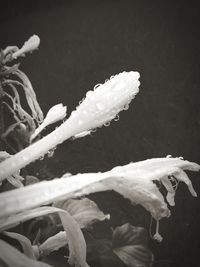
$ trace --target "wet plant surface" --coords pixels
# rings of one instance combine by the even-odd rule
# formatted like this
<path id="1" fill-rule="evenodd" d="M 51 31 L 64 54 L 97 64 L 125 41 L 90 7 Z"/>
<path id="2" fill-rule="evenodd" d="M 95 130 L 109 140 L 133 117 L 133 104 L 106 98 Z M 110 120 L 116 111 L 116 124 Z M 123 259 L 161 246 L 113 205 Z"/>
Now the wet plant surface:
<path id="1" fill-rule="evenodd" d="M 185 182 L 193 196 L 199 195 L 199 173 L 190 172 L 199 169 L 192 162 L 199 162 L 199 121 L 200 109 L 198 64 L 199 40 L 197 29 L 199 8 L 197 4 L 189 5 L 184 3 L 162 4 L 158 1 L 153 5 L 144 1 L 84 2 L 61 1 L 57 3 L 52 1 L 36 2 L 29 5 L 8 3 L 2 9 L 1 23 L 0 90 L 0 109 L 1 151 L 1 162 L 10 159 L 7 170 L 12 168 L 12 155 L 41 140 L 68 119 L 80 100 L 83 105 L 87 91 L 92 90 L 97 82 L 102 83 L 112 75 L 124 71 L 138 71 L 140 75 L 140 92 L 132 102 L 122 107 L 124 111 L 114 118 L 111 111 L 108 122 L 103 121 L 106 127 L 92 129 L 91 124 L 81 132 L 76 133 L 62 144 L 52 148 L 25 167 L 12 173 L 3 180 L 0 188 L 1 194 L 6 191 L 14 209 L 17 198 L 20 215 L 18 221 L 15 213 L 8 220 L 3 216 L 0 222 L 2 246 L 9 259 L 5 258 L 0 260 L 2 266 L 17 266 L 10 255 L 18 259 L 18 266 L 32 266 L 21 255 L 25 255 L 40 267 L 45 263 L 55 266 L 68 266 L 77 260 L 84 266 L 84 241 L 87 246 L 87 263 L 91 266 L 131 266 L 179 267 L 199 265 L 199 198 L 192 198 L 183 182 Z M 59 182 L 55 182 L 56 187 L 47 182 L 45 190 L 36 187 L 41 197 L 34 193 L 34 197 L 39 203 L 28 211 L 23 207 L 23 200 L 18 191 L 9 196 L 9 192 L 45 181 L 51 181 L 65 174 L 62 186 L 57 191 L 58 196 L 68 179 L 76 179 L 76 173 L 113 173 L 114 166 L 124 166 L 131 162 L 138 162 L 148 158 L 161 158 L 157 167 L 150 161 L 151 168 L 147 168 L 146 162 L 142 162 L 138 175 L 150 169 L 154 177 L 148 178 L 150 182 L 145 191 L 141 191 L 136 176 L 135 168 L 130 177 L 137 183 L 133 185 L 128 176 L 112 176 L 112 180 L 103 180 L 99 175 L 94 189 L 90 183 L 84 190 L 80 185 L 78 191 L 70 189 L 66 200 L 54 199 L 54 189 L 58 188 Z M 180 166 L 174 163 L 166 168 L 165 157 L 169 154 L 173 155 L 167 159 L 181 161 Z M 69 234 L 71 242 L 65 238 L 71 221 L 74 228 Z M 53 199 L 45 205 L 45 193 Z M 27 207 L 35 201 L 27 202 L 30 193 L 26 193 Z M 102 106 L 98 97 L 97 108 L 102 111 Z M 164 177 L 157 174 L 161 170 L 166 171 Z M 9 211 L 1 207 L 1 214 Z M 184 171 L 189 169 L 189 180 Z M 43 117 L 48 118 L 42 126 Z M 181 155 L 191 163 L 179 158 Z M 151 201 L 155 196 L 159 202 Z M 74 239 L 73 230 L 78 233 Z M 164 240 L 159 243 L 153 239 Z M 40 45 L 37 38 L 41 39 Z M 164 201 L 159 193 L 164 196 Z"/>

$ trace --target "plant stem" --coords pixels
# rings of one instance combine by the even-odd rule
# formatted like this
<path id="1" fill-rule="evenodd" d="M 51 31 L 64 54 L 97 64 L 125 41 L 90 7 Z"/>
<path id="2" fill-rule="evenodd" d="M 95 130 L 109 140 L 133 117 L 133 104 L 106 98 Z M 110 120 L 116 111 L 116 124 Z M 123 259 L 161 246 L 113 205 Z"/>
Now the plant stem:
<path id="1" fill-rule="evenodd" d="M 12 156 L 8 159 L 4 161 L 0 164 L 0 181 L 4 181 L 3 180 L 10 175 L 11 175 L 22 168 L 23 168 L 30 163 L 36 160 L 48 152 L 48 151 L 72 136 L 76 133 L 74 128 L 69 126 L 71 125 L 70 124 L 67 120 L 66 122 L 49 134 L 40 140 L 21 151 L 16 154 Z"/>

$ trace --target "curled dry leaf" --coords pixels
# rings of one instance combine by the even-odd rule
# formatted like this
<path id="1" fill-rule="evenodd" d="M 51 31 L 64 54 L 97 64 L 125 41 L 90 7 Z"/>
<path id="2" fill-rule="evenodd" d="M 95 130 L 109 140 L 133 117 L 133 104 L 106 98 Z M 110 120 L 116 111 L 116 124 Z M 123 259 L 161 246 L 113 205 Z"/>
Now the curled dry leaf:
<path id="1" fill-rule="evenodd" d="M 88 226 L 97 221 L 101 221 L 110 218 L 110 216 L 105 214 L 99 210 L 98 206 L 91 200 L 87 198 L 82 198 L 84 199 L 71 199 L 60 201 L 54 203 L 54 206 L 64 210 L 68 211 L 71 215 L 78 223 L 81 228 L 84 228 Z"/>
<path id="2" fill-rule="evenodd" d="M 123 263 L 124 262 L 128 267 L 148 267 L 152 266 L 153 262 L 153 255 L 149 249 L 147 247 L 147 233 L 145 229 L 141 227 L 134 227 L 128 223 L 123 225 L 116 228 L 113 233 L 113 251 L 117 257 L 119 257 Z"/>

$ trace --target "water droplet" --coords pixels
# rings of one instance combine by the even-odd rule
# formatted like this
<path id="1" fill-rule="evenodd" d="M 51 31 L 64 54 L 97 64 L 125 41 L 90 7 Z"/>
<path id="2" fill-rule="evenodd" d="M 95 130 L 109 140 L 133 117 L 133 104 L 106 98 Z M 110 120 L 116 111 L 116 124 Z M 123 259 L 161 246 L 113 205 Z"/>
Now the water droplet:
<path id="1" fill-rule="evenodd" d="M 88 97 L 92 96 L 93 94 L 93 90 L 92 92 L 91 90 L 87 92 L 86 95 Z"/>
<path id="2" fill-rule="evenodd" d="M 100 86 L 103 84 L 100 83 L 98 85 L 97 83 L 94 87 L 94 91 L 95 90 Z"/>
<path id="3" fill-rule="evenodd" d="M 80 106 L 85 99 L 84 97 L 83 99 L 79 101 L 79 104 Z"/>
<path id="4" fill-rule="evenodd" d="M 105 122 L 107 123 L 104 123 L 105 128 L 106 127 L 110 126 L 110 122 Z"/>
<path id="5" fill-rule="evenodd" d="M 129 108 L 129 104 L 126 104 L 123 109 L 124 110 L 128 110 Z"/>
<path id="6" fill-rule="evenodd" d="M 55 149 L 52 149 L 48 151 L 47 154 L 48 158 L 53 157 Z"/>
<path id="7" fill-rule="evenodd" d="M 44 156 L 42 156 L 38 159 L 41 161 L 44 159 Z"/>
<path id="8" fill-rule="evenodd" d="M 118 113 L 114 119 L 114 121 L 118 121 L 120 117 L 119 117 Z"/>

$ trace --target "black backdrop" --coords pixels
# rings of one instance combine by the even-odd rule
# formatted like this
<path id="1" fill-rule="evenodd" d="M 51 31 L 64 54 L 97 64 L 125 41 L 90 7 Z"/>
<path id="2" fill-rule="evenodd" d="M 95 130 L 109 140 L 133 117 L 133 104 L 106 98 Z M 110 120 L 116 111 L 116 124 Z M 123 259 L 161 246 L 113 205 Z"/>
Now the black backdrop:
<path id="1" fill-rule="evenodd" d="M 200 9 L 197 2 L 149 1 L 41 1 L 21 2 L 7 1 L 1 8 L 0 26 L 1 32 L 0 45 L 3 49 L 7 45 L 20 45 L 33 34 L 38 34 L 41 39 L 40 49 L 22 60 L 21 69 L 25 71 L 31 80 L 44 113 L 53 105 L 60 102 L 68 106 L 68 115 L 84 96 L 87 90 L 91 89 L 98 83 L 121 71 L 138 70 L 141 75 L 141 80 L 140 92 L 130 106 L 129 110 L 120 114 L 120 121 L 112 122 L 110 127 L 103 127 L 91 136 L 73 141 L 68 141 L 57 148 L 54 158 L 45 160 L 46 171 L 53 176 L 59 176 L 65 172 L 75 173 L 80 172 L 103 171 L 119 165 L 148 158 L 165 156 L 169 154 L 176 156 L 182 156 L 188 160 L 200 163 L 200 101 L 199 54 L 200 50 L 199 29 L 200 22 L 199 15 Z M 200 266 L 199 254 L 200 250 L 200 199 L 192 199 L 185 186 L 181 186 L 177 195 L 176 204 L 172 211 L 172 217 L 160 225 L 164 240 L 162 244 L 151 243 L 157 261 L 157 266 Z M 191 174 L 196 190 L 200 193 L 200 174 Z M 149 217 L 141 218 L 137 213 L 135 218 L 129 214 L 133 223 L 138 224 L 139 217 L 149 227 Z M 114 203 L 116 196 L 107 195 L 109 201 Z"/>

